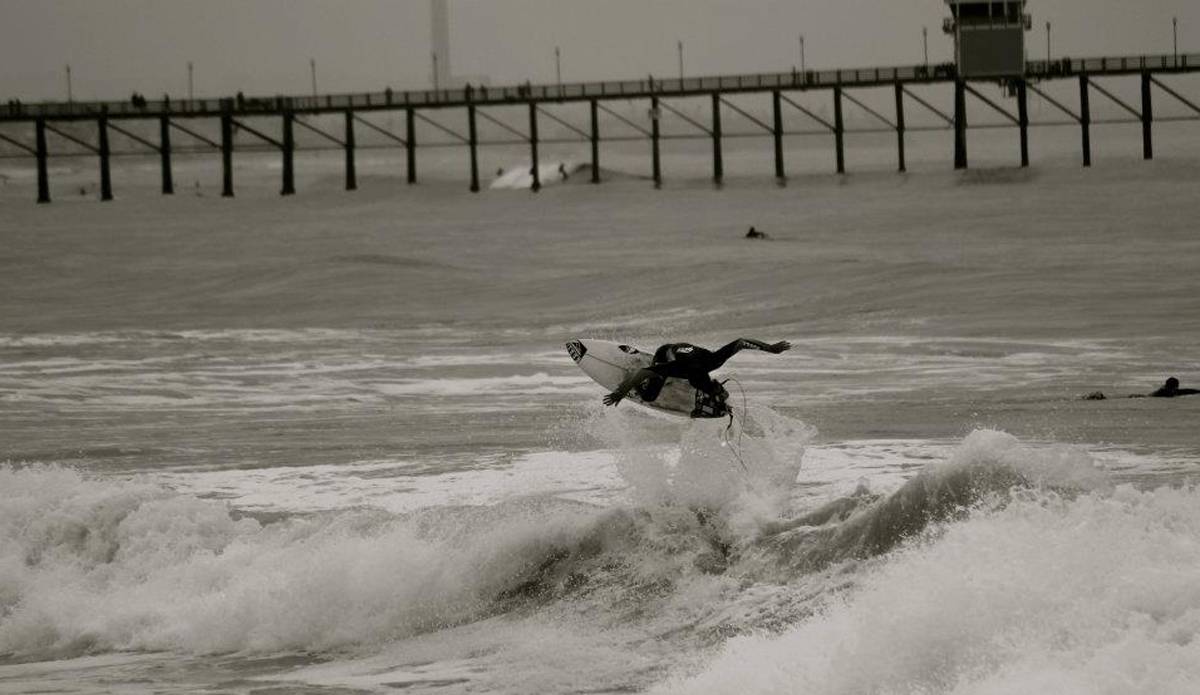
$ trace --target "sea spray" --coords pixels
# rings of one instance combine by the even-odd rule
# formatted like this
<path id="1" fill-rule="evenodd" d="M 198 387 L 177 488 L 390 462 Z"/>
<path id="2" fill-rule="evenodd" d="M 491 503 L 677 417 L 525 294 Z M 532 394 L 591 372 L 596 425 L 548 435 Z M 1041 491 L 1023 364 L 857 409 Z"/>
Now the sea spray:
<path id="1" fill-rule="evenodd" d="M 1140 492 L 1128 486 L 1110 487 L 1089 463 L 1062 446 L 1038 449 L 996 432 L 978 432 L 968 438 L 949 462 L 928 470 L 929 477 L 960 475 L 963 471 L 1010 470 L 1016 483 L 1003 498 L 983 498 L 923 533 L 909 536 L 910 543 L 859 569 L 855 588 L 823 595 L 819 612 L 776 635 L 752 634 L 735 638 L 694 675 L 679 675 L 656 690 L 665 693 L 965 693 L 1039 692 L 1088 693 L 1192 693 L 1200 666 L 1200 490 L 1164 488 Z"/>
<path id="2" fill-rule="evenodd" d="M 187 496 L 147 483 L 91 479 L 60 467 L 0 468 L 0 653 L 28 660 L 124 649 L 167 649 L 195 653 L 319 650 L 374 643 L 453 625 L 494 610 L 497 600 L 540 578 L 549 559 L 601 553 L 609 539 L 594 507 L 553 500 L 513 500 L 494 512 L 501 521 L 481 523 L 475 514 L 443 510 L 440 524 L 461 530 L 461 534 L 432 533 L 414 521 L 370 509 L 288 518 L 268 525 L 232 512 L 224 503 Z"/>

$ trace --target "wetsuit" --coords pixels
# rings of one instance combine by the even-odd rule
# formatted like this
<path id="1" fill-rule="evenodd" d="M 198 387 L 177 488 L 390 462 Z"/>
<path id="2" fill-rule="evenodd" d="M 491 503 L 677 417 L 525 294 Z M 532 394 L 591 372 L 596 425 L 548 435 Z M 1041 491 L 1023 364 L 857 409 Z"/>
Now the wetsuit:
<path id="1" fill-rule="evenodd" d="M 673 377 L 687 380 L 692 387 L 707 392 L 714 390 L 715 383 L 708 373 L 718 368 L 732 355 L 732 351 L 718 358 L 718 354 L 703 348 L 686 343 L 674 343 L 661 347 L 656 353 L 656 363 L 647 368 L 663 378 Z M 660 361 L 668 348 L 672 349 L 675 356 L 672 361 Z"/>
<path id="2" fill-rule="evenodd" d="M 712 394 L 720 391 L 722 386 L 710 377 L 710 372 L 717 370 L 729 359 L 742 349 L 764 349 L 767 344 L 746 339 L 737 339 L 715 351 L 711 351 L 688 343 L 673 343 L 662 346 L 655 352 L 655 363 L 647 368 L 662 377 L 673 377 L 687 380 L 691 386 L 703 392 Z M 668 350 L 674 353 L 674 360 L 665 361 Z"/>

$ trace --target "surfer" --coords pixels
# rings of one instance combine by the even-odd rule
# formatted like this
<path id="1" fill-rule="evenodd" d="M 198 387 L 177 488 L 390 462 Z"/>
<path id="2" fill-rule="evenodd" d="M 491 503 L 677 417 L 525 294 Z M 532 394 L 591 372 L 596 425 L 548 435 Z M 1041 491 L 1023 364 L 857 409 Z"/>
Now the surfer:
<path id="1" fill-rule="evenodd" d="M 1167 379 L 1163 386 L 1147 395 L 1147 397 L 1169 398 L 1181 396 L 1200 394 L 1200 390 L 1194 389 L 1183 389 L 1179 388 L 1180 383 L 1177 378 L 1172 377 Z"/>
<path id="2" fill-rule="evenodd" d="M 1188 388 L 1184 389 L 1180 387 L 1180 383 L 1178 379 L 1174 377 L 1170 377 L 1165 382 L 1163 386 L 1148 394 L 1133 394 L 1128 396 L 1128 398 L 1170 398 L 1200 394 L 1200 390 Z M 1081 397 L 1081 400 L 1108 400 L 1103 392 L 1099 391 L 1094 392 Z"/>
<path id="3" fill-rule="evenodd" d="M 651 366 L 639 370 L 627 378 L 611 393 L 603 398 L 604 405 L 615 406 L 632 390 L 652 380 L 657 381 L 657 388 L 652 387 L 644 389 L 643 401 L 653 402 L 666 378 L 673 377 L 687 380 L 691 386 L 707 394 L 715 394 L 721 391 L 721 385 L 710 377 L 710 372 L 719 368 L 732 356 L 744 349 L 752 349 L 779 354 L 791 348 L 790 342 L 782 341 L 771 344 L 752 339 L 740 338 L 722 347 L 715 352 L 687 343 L 668 343 L 656 349 Z"/>

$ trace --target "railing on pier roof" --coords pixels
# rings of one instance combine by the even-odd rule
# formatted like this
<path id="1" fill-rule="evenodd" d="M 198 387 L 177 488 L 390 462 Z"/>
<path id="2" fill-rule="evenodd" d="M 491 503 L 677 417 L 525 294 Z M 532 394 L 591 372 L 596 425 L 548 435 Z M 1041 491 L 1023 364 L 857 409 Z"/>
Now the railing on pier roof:
<path id="1" fill-rule="evenodd" d="M 329 112 L 353 109 L 391 109 L 413 107 L 461 106 L 469 103 L 495 105 L 526 103 L 532 101 L 571 101 L 595 98 L 644 98 L 651 95 L 685 95 L 717 91 L 761 91 L 775 89 L 827 88 L 833 86 L 870 86 L 896 82 L 948 81 L 956 77 L 953 63 L 927 65 L 734 75 L 634 80 L 493 87 L 480 86 L 441 90 L 393 91 L 315 96 L 287 96 L 184 100 L 148 100 L 135 105 L 131 101 L 16 103 L 0 104 L 0 118 L 16 120 L 95 117 L 104 114 L 112 117 L 145 118 L 162 116 L 189 117 L 215 116 L 228 111 L 258 116 L 288 112 Z M 1119 74 L 1152 70 L 1200 71 L 1200 54 L 1158 55 L 1026 61 L 1026 76 L 1031 79 L 1051 79 L 1078 74 Z"/>

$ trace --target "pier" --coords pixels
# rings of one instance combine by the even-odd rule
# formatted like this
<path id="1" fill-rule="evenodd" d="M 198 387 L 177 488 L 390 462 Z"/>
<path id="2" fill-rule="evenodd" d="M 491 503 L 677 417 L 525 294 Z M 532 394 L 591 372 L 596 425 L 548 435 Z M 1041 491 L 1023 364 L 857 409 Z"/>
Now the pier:
<path id="1" fill-rule="evenodd" d="M 368 129 L 405 153 L 405 181 L 416 184 L 418 158 L 417 123 L 449 135 L 453 145 L 469 148 L 469 170 L 464 177 L 471 191 L 479 191 L 478 147 L 502 145 L 528 146 L 535 192 L 538 188 L 538 143 L 570 142 L 590 144 L 592 182 L 600 183 L 602 143 L 643 141 L 648 145 L 650 179 L 661 186 L 662 119 L 675 118 L 689 125 L 695 133 L 671 137 L 711 139 L 713 181 L 719 185 L 724 178 L 722 117 L 726 114 L 751 125 L 763 138 L 772 138 L 774 175 L 781 184 L 788 179 L 782 138 L 797 135 L 828 135 L 832 141 L 836 173 L 845 173 L 845 136 L 856 132 L 896 133 L 897 170 L 905 171 L 905 133 L 920 130 L 953 131 L 954 167 L 968 168 L 968 134 L 971 128 L 1015 127 L 1020 133 L 1020 165 L 1029 166 L 1029 127 L 1072 125 L 1080 128 L 1082 166 L 1091 166 L 1091 126 L 1100 122 L 1141 124 L 1144 159 L 1153 159 L 1154 98 L 1158 94 L 1185 106 L 1186 114 L 1156 120 L 1200 120 L 1200 105 L 1161 79 L 1166 75 L 1200 72 L 1200 54 L 1183 54 L 1027 61 L 1022 77 L 978 80 L 960 78 L 954 64 L 752 74 L 682 78 L 487 87 L 306 96 L 242 97 L 188 100 L 35 103 L 0 105 L 0 146 L 13 151 L 5 156 L 33 157 L 37 164 L 37 202 L 50 203 L 49 168 L 52 138 L 66 140 L 98 157 L 101 200 L 112 200 L 110 135 L 116 133 L 145 154 L 159 156 L 163 194 L 173 194 L 172 155 L 180 139 L 222 156 L 222 196 L 234 196 L 233 164 L 235 131 L 250 136 L 282 156 L 281 195 L 294 195 L 295 128 L 308 130 L 345 152 L 345 189 L 356 189 L 356 129 Z M 953 108 L 944 111 L 911 89 L 920 85 L 941 85 L 953 90 Z M 1043 123 L 1030 121 L 1027 102 L 1033 92 L 1067 119 Z M 1044 82 L 1076 80 L 1080 95 L 1074 105 L 1049 96 L 1041 87 Z M 881 88 L 894 91 L 894 110 L 886 114 L 855 95 L 860 90 Z M 968 102 L 976 102 L 1001 115 L 1004 123 L 971 126 L 966 118 Z M 709 100 L 709 120 L 699 120 L 672 103 L 685 97 Z M 831 101 L 832 119 L 797 101 L 796 94 L 819 92 Z M 1119 78 L 1140 80 L 1140 103 L 1120 98 L 1110 84 Z M 587 103 L 588 122 L 572 123 L 553 109 L 568 103 Z M 1122 112 L 1121 118 L 1092 119 L 1092 96 L 1114 103 Z M 403 132 L 393 132 L 366 117 L 378 113 L 404 114 Z M 464 111 L 468 127 L 464 133 L 438 122 L 438 112 Z M 499 107 L 516 107 L 527 114 L 527 121 L 518 128 L 492 114 Z M 512 139 L 483 141 L 478 134 L 478 120 L 486 120 L 509 134 Z M 906 126 L 906 107 L 934 114 L 937 126 Z M 733 95 L 762 95 L 766 118 L 730 100 Z M 570 140 L 539 138 L 539 122 L 545 120 L 573 134 Z M 879 125 L 866 128 L 846 128 L 845 109 L 854 108 Z M 810 130 L 786 130 L 783 113 L 796 110 L 814 125 Z M 345 127 L 331 132 L 307 121 L 312 116 L 340 115 Z M 645 119 L 630 118 L 612 107 L 615 102 L 645 103 Z M 1015 110 L 981 91 L 984 86 L 1000 84 L 1016 102 Z M 83 137 L 62 127 L 64 123 L 92 123 L 95 137 Z M 199 120 L 219 123 L 219 138 L 202 134 L 192 123 Z M 621 123 L 622 133 L 601 132 L 600 114 Z M 278 121 L 280 136 L 269 134 L 261 124 L 265 118 Z M 134 132 L 131 122 L 150 122 L 152 128 Z"/>

